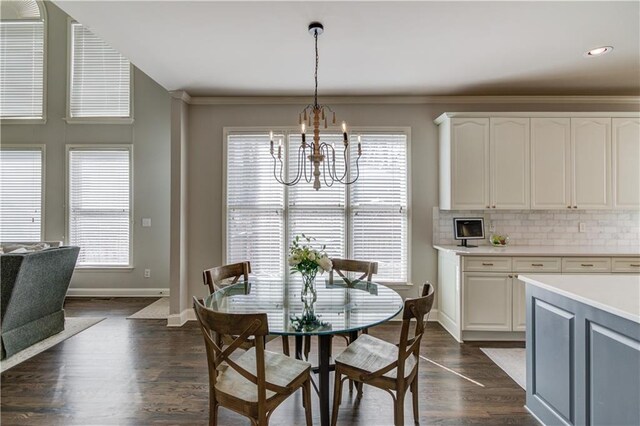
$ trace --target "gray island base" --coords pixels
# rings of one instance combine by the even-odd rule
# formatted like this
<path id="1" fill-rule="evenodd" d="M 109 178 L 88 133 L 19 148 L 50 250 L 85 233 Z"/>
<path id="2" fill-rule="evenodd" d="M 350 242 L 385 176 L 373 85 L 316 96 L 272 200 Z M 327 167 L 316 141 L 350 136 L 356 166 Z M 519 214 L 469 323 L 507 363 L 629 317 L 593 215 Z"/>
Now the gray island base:
<path id="1" fill-rule="evenodd" d="M 640 275 L 521 275 L 520 279 L 526 283 L 526 346 L 527 365 L 526 408 L 545 425 L 640 425 Z"/>

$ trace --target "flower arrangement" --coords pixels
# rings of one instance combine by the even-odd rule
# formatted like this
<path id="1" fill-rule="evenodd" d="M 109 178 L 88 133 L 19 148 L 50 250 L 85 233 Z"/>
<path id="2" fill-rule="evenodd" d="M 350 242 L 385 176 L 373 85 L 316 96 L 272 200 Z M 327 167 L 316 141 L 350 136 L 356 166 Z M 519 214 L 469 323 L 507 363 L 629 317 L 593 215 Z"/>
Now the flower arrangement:
<path id="1" fill-rule="evenodd" d="M 325 252 L 326 246 L 324 244 L 320 250 L 315 249 L 311 242 L 316 240 L 303 234 L 300 236 L 296 236 L 292 242 L 290 249 L 290 256 L 288 262 L 292 274 L 298 272 L 305 276 L 310 276 L 314 278 L 318 271 L 321 273 L 331 270 L 333 266 L 331 261 Z"/>

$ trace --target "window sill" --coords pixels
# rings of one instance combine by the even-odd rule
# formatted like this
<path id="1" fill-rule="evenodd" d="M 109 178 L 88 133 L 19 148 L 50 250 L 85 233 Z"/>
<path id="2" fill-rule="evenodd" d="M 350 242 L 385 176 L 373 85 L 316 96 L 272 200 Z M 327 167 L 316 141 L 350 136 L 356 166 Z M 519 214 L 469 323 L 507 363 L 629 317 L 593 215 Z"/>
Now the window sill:
<path id="1" fill-rule="evenodd" d="M 0 118 L 0 124 L 5 125 L 23 124 L 23 125 L 46 124 L 47 120 L 46 118 L 23 118 L 25 119 L 17 118 Z"/>
<path id="2" fill-rule="evenodd" d="M 76 272 L 131 272 L 136 268 L 129 266 L 118 267 L 98 266 L 77 266 L 75 269 Z"/>
<path id="3" fill-rule="evenodd" d="M 67 117 L 62 119 L 68 124 L 111 124 L 126 125 L 135 123 L 133 118 L 128 118 L 106 117 L 102 118 L 98 117 L 76 118 L 72 117 Z"/>

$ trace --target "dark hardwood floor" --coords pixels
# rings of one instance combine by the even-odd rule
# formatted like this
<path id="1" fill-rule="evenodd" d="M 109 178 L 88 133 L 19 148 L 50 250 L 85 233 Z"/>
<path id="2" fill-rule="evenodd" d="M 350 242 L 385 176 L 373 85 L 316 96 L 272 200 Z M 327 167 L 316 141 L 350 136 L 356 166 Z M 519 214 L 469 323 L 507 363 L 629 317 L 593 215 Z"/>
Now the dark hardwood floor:
<path id="1" fill-rule="evenodd" d="M 126 320 L 127 316 L 151 303 L 153 299 L 135 298 L 112 299 L 68 299 L 65 306 L 67 316 L 107 317 L 107 319 L 1 374 L 1 425 L 93 425 L 206 424 L 208 419 L 208 399 L 206 359 L 202 337 L 195 323 L 191 322 L 181 328 L 167 328 L 165 320 Z M 444 424 L 452 425 L 475 424 L 538 424 L 524 409 L 525 392 L 479 350 L 480 346 L 523 346 L 511 343 L 457 344 L 438 324 L 430 323 L 421 351 L 422 355 L 470 379 L 466 379 L 424 360 L 420 363 L 420 403 L 421 425 Z M 344 425 L 391 425 L 393 418 L 391 398 L 387 393 L 365 386 L 364 397 L 359 402 L 345 390 L 338 423 Z M 301 394 L 296 394 L 274 412 L 271 425 L 304 425 Z M 400 323 L 389 323 L 370 330 L 370 334 L 395 342 Z M 248 420 L 222 408 L 218 419 L 220 425 L 249 425 Z M 406 401 L 405 420 L 411 425 L 412 414 L 410 401 Z M 281 343 L 277 339 L 269 343 L 270 350 L 281 351 Z M 334 352 L 340 350 L 343 339 L 336 338 Z M 314 407 L 314 423 L 319 424 L 318 407 Z"/>

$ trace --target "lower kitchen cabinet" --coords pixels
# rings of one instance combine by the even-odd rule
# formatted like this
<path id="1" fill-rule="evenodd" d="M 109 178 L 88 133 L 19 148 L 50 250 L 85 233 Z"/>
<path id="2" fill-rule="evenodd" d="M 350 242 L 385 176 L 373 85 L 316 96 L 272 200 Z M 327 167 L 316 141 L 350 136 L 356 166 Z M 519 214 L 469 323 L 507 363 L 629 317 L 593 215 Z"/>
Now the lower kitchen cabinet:
<path id="1" fill-rule="evenodd" d="M 465 273 L 463 280 L 463 330 L 494 331 L 511 331 L 512 313 L 512 280 L 511 275 L 495 273 Z"/>
<path id="2" fill-rule="evenodd" d="M 517 278 L 517 275 L 514 275 L 512 281 L 512 331 L 526 331 L 526 304 L 525 283 Z"/>

